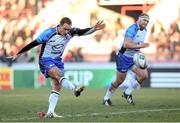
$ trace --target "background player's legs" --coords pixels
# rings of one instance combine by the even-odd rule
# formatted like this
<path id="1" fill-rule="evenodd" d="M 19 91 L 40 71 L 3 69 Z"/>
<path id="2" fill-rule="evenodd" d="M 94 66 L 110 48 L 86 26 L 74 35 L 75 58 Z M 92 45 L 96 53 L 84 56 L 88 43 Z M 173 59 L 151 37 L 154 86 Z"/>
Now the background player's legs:
<path id="1" fill-rule="evenodd" d="M 117 72 L 116 75 L 116 79 L 107 90 L 107 91 L 104 97 L 104 102 L 103 102 L 105 105 L 111 105 L 110 98 L 111 96 L 119 86 L 124 80 L 126 76 L 126 73 Z M 109 104 L 108 103 L 109 101 Z"/>
<path id="2" fill-rule="evenodd" d="M 130 73 L 130 70 L 127 71 L 129 72 L 127 72 L 125 80 L 123 82 L 119 87 L 119 88 L 126 89 L 131 86 L 132 86 L 132 81 L 134 77 L 134 75 Z"/>
<path id="3" fill-rule="evenodd" d="M 124 81 L 120 86 L 121 87 L 125 87 L 125 91 L 123 93 L 122 97 L 124 97 L 127 101 L 129 104 L 134 104 L 133 97 L 132 96 L 132 92 L 139 86 L 141 85 L 137 82 L 135 73 L 130 70 L 128 70 L 126 77 Z"/>
<path id="4" fill-rule="evenodd" d="M 136 74 L 130 70 L 128 70 L 126 77 L 124 81 L 119 87 L 121 88 L 125 88 L 125 94 L 130 95 L 131 95 L 134 90 L 141 85 L 137 82 L 136 78 Z"/>
<path id="5" fill-rule="evenodd" d="M 134 102 L 132 97 L 132 93 L 139 85 L 140 87 L 140 85 L 147 77 L 147 70 L 142 69 L 135 67 L 133 67 L 133 70 L 137 72 L 136 73 L 130 70 L 129 69 L 125 80 L 122 85 L 123 86 L 127 85 L 127 87 L 124 92 L 123 95 L 124 99 L 125 97 L 127 101 L 129 104 L 134 104 Z M 137 73 L 139 74 L 136 74 Z"/>
<path id="6" fill-rule="evenodd" d="M 103 102 L 106 106 L 108 103 L 109 101 L 110 103 L 110 98 L 111 96 L 119 86 L 120 85 L 122 84 L 125 79 L 127 72 L 131 67 L 134 63 L 133 62 L 133 58 L 125 56 L 126 55 L 123 55 L 121 51 L 116 55 L 116 66 L 117 70 L 116 75 L 116 79 L 111 85 L 107 91 L 104 97 L 104 101 Z"/>
<path id="7" fill-rule="evenodd" d="M 133 67 L 132 71 L 136 74 L 136 78 L 140 85 L 141 84 L 145 81 L 143 80 L 146 80 L 148 77 L 148 73 L 147 69 L 141 69 L 137 67 Z"/>

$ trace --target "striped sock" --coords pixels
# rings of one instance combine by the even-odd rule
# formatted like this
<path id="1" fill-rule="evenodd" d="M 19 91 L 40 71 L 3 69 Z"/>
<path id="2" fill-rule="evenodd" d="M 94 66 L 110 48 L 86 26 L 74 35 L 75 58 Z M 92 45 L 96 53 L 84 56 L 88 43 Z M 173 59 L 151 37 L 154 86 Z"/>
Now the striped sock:
<path id="1" fill-rule="evenodd" d="M 65 88 L 70 90 L 74 91 L 76 87 L 73 83 L 67 80 L 66 78 L 62 77 L 59 82 L 60 82 L 60 85 Z"/>
<path id="2" fill-rule="evenodd" d="M 60 95 L 59 92 L 58 92 L 54 90 L 53 89 L 49 97 L 49 106 L 47 114 L 49 113 L 53 113 L 57 104 L 59 95 Z"/>
<path id="3" fill-rule="evenodd" d="M 108 89 L 104 97 L 104 100 L 106 100 L 110 99 L 111 95 L 115 92 L 116 88 L 113 84 L 113 82 L 110 87 Z"/>

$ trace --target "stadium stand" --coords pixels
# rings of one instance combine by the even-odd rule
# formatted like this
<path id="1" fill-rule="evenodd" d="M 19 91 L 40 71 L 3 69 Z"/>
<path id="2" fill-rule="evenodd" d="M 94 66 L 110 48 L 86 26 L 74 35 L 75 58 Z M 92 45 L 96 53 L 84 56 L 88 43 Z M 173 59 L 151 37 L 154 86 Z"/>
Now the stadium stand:
<path id="1" fill-rule="evenodd" d="M 106 29 L 102 32 L 96 33 L 98 34 L 92 36 L 92 37 L 76 39 L 68 46 L 64 55 L 64 60 L 67 62 L 74 62 L 91 61 L 96 62 L 98 61 L 103 62 L 114 61 L 114 55 L 116 50 L 121 46 L 123 38 L 124 30 L 131 22 L 135 21 L 132 17 L 123 16 L 119 13 L 114 12 L 98 6 L 96 4 L 96 0 L 88 1 L 74 0 L 60 1 L 64 3 L 62 4 L 57 4 L 60 6 L 55 6 L 59 1 L 57 0 L 2 0 L 0 3 L 0 63 L 8 63 L 10 66 L 12 63 L 6 59 L 6 56 L 12 55 L 18 52 L 16 51 L 21 48 L 25 45 L 33 40 L 36 35 L 49 26 L 56 25 L 59 19 L 64 16 L 70 16 L 75 24 L 81 27 L 92 25 L 97 19 L 104 20 L 106 24 Z M 158 20 L 154 21 L 150 28 L 150 32 L 147 41 L 151 43 L 154 48 L 154 53 L 149 53 L 145 52 L 150 62 L 180 62 L 180 56 L 179 54 L 180 50 L 180 19 L 178 16 L 177 19 L 171 22 L 168 29 Z M 32 51 L 26 53 L 14 62 L 34 62 L 34 56 L 32 55 Z M 53 13 L 57 11 L 62 11 L 55 16 L 52 14 L 48 15 L 49 21 L 44 17 L 47 12 Z M 79 22 L 79 16 L 86 16 L 84 17 L 89 23 L 83 22 Z M 76 40 L 79 40 L 78 44 L 77 44 Z M 82 13 L 78 14 L 80 10 Z M 65 3 L 66 9 L 64 6 Z"/>

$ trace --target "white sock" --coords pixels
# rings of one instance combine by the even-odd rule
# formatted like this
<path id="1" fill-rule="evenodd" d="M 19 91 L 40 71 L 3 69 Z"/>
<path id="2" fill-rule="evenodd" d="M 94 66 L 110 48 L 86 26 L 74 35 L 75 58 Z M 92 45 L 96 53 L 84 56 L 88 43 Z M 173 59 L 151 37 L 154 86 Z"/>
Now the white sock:
<path id="1" fill-rule="evenodd" d="M 107 100 L 110 99 L 111 96 L 115 92 L 116 88 L 111 89 L 111 92 L 110 89 L 112 87 L 108 88 L 108 89 L 104 97 L 104 100 Z M 112 86 L 112 85 L 111 85 Z"/>
<path id="2" fill-rule="evenodd" d="M 130 86 L 125 82 L 124 82 L 118 86 L 120 87 L 118 88 L 126 89 Z"/>
<path id="3" fill-rule="evenodd" d="M 137 80 L 135 82 L 134 80 L 133 87 L 135 89 L 140 88 L 141 85 L 140 84 Z"/>
<path id="4" fill-rule="evenodd" d="M 134 80 L 131 86 L 130 86 L 125 90 L 125 94 L 130 95 L 131 95 L 133 91 L 139 87 L 140 87 L 140 85 L 138 81 L 136 80 Z"/>
<path id="5" fill-rule="evenodd" d="M 127 75 L 124 82 L 123 83 L 123 84 L 127 84 L 127 88 L 125 90 L 125 94 L 129 95 L 133 94 L 131 93 L 137 88 L 133 88 L 137 85 L 133 83 L 136 83 L 136 77 L 135 73 L 129 70 L 127 73 Z"/>
<path id="6" fill-rule="evenodd" d="M 74 91 L 76 87 L 73 83 L 69 81 L 65 78 L 64 77 L 60 79 L 60 82 L 61 86 L 67 89 Z"/>
<path id="7" fill-rule="evenodd" d="M 128 87 L 125 91 L 126 96 L 127 95 L 131 95 L 132 93 L 135 89 L 134 88 L 130 86 L 131 87 Z"/>
<path id="8" fill-rule="evenodd" d="M 49 106 L 47 114 L 51 112 L 52 113 L 53 113 L 57 104 L 59 95 L 59 92 L 52 90 L 52 91 L 49 97 Z"/>

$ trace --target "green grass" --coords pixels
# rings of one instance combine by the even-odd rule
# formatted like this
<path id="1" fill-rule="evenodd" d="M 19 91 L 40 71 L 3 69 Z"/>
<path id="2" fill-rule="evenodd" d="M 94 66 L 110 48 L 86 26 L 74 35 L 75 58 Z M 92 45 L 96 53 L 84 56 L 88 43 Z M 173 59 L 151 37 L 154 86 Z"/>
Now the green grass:
<path id="1" fill-rule="evenodd" d="M 48 99 L 50 91 L 50 87 L 49 89 L 17 89 L 12 91 L 0 90 L 0 122 L 6 121 L 13 122 L 58 122 L 104 122 L 102 121 L 109 122 L 132 122 L 130 121 L 137 122 L 172 122 L 170 121 L 176 122 L 180 121 L 180 89 L 154 89 L 142 88 L 134 92 L 134 96 L 136 105 L 132 106 L 127 104 L 125 100 L 121 97 L 122 91 L 120 88 L 114 94 L 111 99 L 114 106 L 110 107 L 105 107 L 107 106 L 102 105 L 102 99 L 106 91 L 105 89 L 86 89 L 80 97 L 76 98 L 71 91 L 65 90 L 62 91 L 56 110 L 57 114 L 63 115 L 65 118 L 57 119 L 39 119 L 36 114 L 39 111 L 47 111 L 48 105 Z"/>

